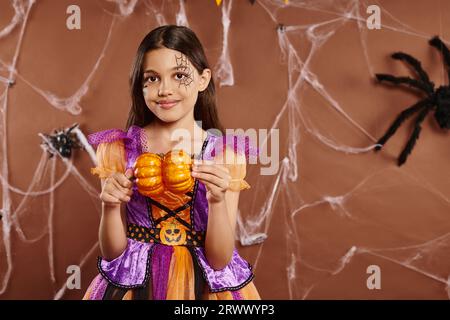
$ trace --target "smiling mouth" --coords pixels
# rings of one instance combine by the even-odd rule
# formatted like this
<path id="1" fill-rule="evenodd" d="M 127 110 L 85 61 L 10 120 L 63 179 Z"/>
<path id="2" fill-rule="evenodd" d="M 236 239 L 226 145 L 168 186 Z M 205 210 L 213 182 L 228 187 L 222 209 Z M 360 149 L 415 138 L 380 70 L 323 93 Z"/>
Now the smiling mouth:
<path id="1" fill-rule="evenodd" d="M 179 101 L 170 101 L 172 102 L 167 102 L 161 103 L 157 102 L 157 106 L 163 108 L 163 109 L 167 109 L 172 107 L 176 105 Z"/>
<path id="2" fill-rule="evenodd" d="M 180 241 L 181 237 L 181 233 L 177 238 L 173 239 L 168 238 L 165 234 L 165 237 L 166 241 L 170 243 L 172 242 L 176 242 Z"/>

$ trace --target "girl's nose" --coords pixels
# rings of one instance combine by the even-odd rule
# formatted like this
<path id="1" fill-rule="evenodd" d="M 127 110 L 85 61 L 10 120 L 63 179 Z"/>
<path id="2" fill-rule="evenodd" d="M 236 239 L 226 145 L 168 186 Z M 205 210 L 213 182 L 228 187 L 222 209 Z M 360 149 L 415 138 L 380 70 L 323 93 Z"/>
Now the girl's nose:
<path id="1" fill-rule="evenodd" d="M 158 95 L 160 96 L 164 96 L 168 95 L 172 93 L 171 85 L 169 80 L 162 80 L 160 83 L 160 85 L 158 91 Z"/>

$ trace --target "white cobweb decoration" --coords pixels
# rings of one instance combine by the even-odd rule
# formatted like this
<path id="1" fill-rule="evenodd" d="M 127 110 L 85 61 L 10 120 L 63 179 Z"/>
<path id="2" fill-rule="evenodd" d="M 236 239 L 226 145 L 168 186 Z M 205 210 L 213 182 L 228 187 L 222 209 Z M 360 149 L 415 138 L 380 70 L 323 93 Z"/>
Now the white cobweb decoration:
<path id="1" fill-rule="evenodd" d="M 262 8 L 278 30 L 278 44 L 281 54 L 281 63 L 287 66 L 288 90 L 278 108 L 280 112 L 271 124 L 271 128 L 277 128 L 283 119 L 288 119 L 289 126 L 287 151 L 282 155 L 278 172 L 269 183 L 264 185 L 265 203 L 252 205 L 252 214 L 238 217 L 238 236 L 242 246 L 257 245 L 257 251 L 253 267 L 257 272 L 264 247 L 271 238 L 270 227 L 276 217 L 277 222 L 284 224 L 285 249 L 287 258 L 285 272 L 288 290 L 286 299 L 304 299 L 327 278 L 338 275 L 359 255 L 368 255 L 390 262 L 422 275 L 442 284 L 442 290 L 450 296 L 450 263 L 448 257 L 450 246 L 450 231 L 422 242 L 419 236 L 414 243 L 396 247 L 366 247 L 363 242 L 350 237 L 344 241 L 346 249 L 341 252 L 334 252 L 319 236 L 298 227 L 298 219 L 309 216 L 314 208 L 323 207 L 324 221 L 331 218 L 333 222 L 346 221 L 355 226 L 372 225 L 379 228 L 379 222 L 356 212 L 352 209 L 364 196 L 382 189 L 395 190 L 403 185 L 412 186 L 449 206 L 450 198 L 424 179 L 411 176 L 395 169 L 384 169 L 372 173 L 351 187 L 344 194 L 324 195 L 312 201 L 306 200 L 299 191 L 299 159 L 296 149 L 301 140 L 299 127 L 324 147 L 344 154 L 357 155 L 371 151 L 375 146 L 376 138 L 346 111 L 345 107 L 327 89 L 321 81 L 320 75 L 313 72 L 311 61 L 324 45 L 345 25 L 355 24 L 359 30 L 362 52 L 367 62 L 368 78 L 375 74 L 368 57 L 364 10 L 371 2 L 355 0 L 290 0 L 288 4 L 281 0 L 256 0 L 254 6 Z M 85 180 L 72 161 L 58 156 L 49 159 L 47 150 L 43 149 L 40 160 L 27 190 L 22 190 L 9 183 L 8 136 L 7 132 L 8 92 L 16 79 L 21 80 L 48 101 L 56 109 L 77 116 L 83 111 L 82 101 L 88 90 L 91 81 L 106 54 L 116 21 L 131 18 L 141 3 L 161 26 L 168 21 L 163 13 L 165 3 L 176 3 L 179 11 L 173 14 L 179 25 L 190 26 L 185 8 L 190 3 L 180 0 L 154 2 L 149 0 L 103 0 L 116 3 L 118 13 L 111 14 L 111 25 L 105 37 L 104 46 L 91 70 L 71 97 L 60 97 L 49 90 L 44 89 L 24 78 L 16 68 L 24 34 L 28 26 L 30 14 L 39 2 L 32 0 L 10 0 L 14 13 L 9 23 L 0 30 L 0 41 L 18 28 L 19 34 L 12 61 L 0 61 L 0 109 L 0 128 L 2 146 L 1 159 L 2 204 L 1 208 L 2 242 L 2 259 L 7 269 L 0 274 L 0 297 L 6 291 L 14 269 L 13 257 L 11 249 L 11 232 L 15 231 L 23 243 L 33 243 L 48 235 L 48 260 L 51 284 L 59 286 L 53 296 L 57 299 L 63 297 L 66 290 L 65 279 L 56 279 L 53 250 L 53 220 L 55 191 L 72 175 L 93 200 L 98 200 L 98 191 Z M 336 112 L 353 132 L 359 132 L 361 145 L 348 145 L 316 125 L 304 110 L 303 91 L 306 87 L 321 96 L 331 112 Z M 214 70 L 220 86 L 234 86 L 233 67 L 229 52 L 230 26 L 232 22 L 232 10 L 233 0 L 222 0 L 222 51 Z M 39 233 L 31 236 L 24 231 L 22 221 L 33 201 L 43 196 L 48 198 L 45 220 Z M 329 14 L 332 18 L 311 24 L 280 25 L 279 16 L 290 7 Z M 384 19 L 382 27 L 402 34 L 428 39 L 432 36 L 403 23 L 382 8 Z M 300 50 L 293 39 L 300 39 L 311 46 L 306 58 L 301 59 Z M 98 247 L 95 242 L 78 263 L 81 267 Z M 94 162 L 95 158 L 82 132 L 78 130 L 77 134 Z M 63 163 L 66 169 L 62 176 L 56 177 L 56 161 Z M 11 192 L 22 196 L 20 203 L 12 209 Z M 261 182 L 252 186 L 253 192 L 263 191 Z M 385 177 L 391 174 L 397 178 L 385 181 Z M 283 207 L 281 211 L 275 211 L 275 207 Z M 318 257 L 314 252 L 320 252 L 322 256 Z"/>
<path id="2" fill-rule="evenodd" d="M 6 269 L 1 275 L 0 282 L 0 295 L 4 294 L 7 289 L 14 269 L 11 236 L 13 229 L 18 235 L 20 240 L 25 243 L 31 244 L 36 242 L 48 235 L 48 261 L 50 273 L 50 280 L 52 284 L 61 286 L 55 293 L 54 298 L 61 299 L 66 289 L 66 282 L 55 278 L 54 247 L 53 239 L 54 235 L 53 224 L 55 191 L 70 177 L 74 177 L 93 200 L 98 203 L 98 191 L 81 175 L 72 161 L 59 155 L 57 151 L 53 150 L 54 156 L 49 159 L 49 149 L 52 144 L 41 145 L 42 151 L 40 159 L 26 191 L 9 184 L 8 142 L 7 125 L 6 121 L 8 110 L 8 92 L 17 79 L 22 81 L 48 101 L 49 104 L 57 109 L 75 115 L 81 114 L 82 110 L 80 102 L 88 91 L 90 82 L 98 68 L 104 56 L 109 43 L 117 16 L 113 15 L 104 46 L 85 81 L 71 97 L 62 98 L 47 90 L 40 88 L 23 77 L 16 68 L 20 50 L 31 12 L 36 4 L 35 0 L 12 0 L 11 4 L 15 13 L 9 24 L 0 30 L 0 39 L 6 37 L 15 29 L 21 29 L 12 61 L 8 62 L 0 60 L 0 70 L 6 71 L 8 77 L 0 76 L 0 81 L 3 85 L 0 96 L 1 118 L 0 126 L 2 141 L 2 163 L 0 177 L 2 184 L 2 206 L 0 211 L 1 215 L 2 235 L 2 259 L 5 263 Z M 38 234 L 30 236 L 24 230 L 22 221 L 25 216 L 29 218 L 32 205 L 35 201 L 40 201 L 40 206 L 47 209 L 43 222 L 39 229 Z M 95 153 L 83 133 L 78 127 L 73 130 L 95 165 Z M 138 0 L 134 0 L 126 5 L 126 1 L 116 1 L 122 16 L 131 15 Z M 86 261 L 97 249 L 98 243 L 95 243 L 78 264 L 82 268 Z M 11 192 L 22 196 L 21 202 L 12 210 Z M 56 177 L 56 161 L 62 162 L 66 169 L 62 176 Z M 47 139 L 43 134 L 39 134 L 43 140 Z M 97 205 L 96 210 L 100 215 L 100 209 Z M 45 205 L 44 197 L 49 201 Z"/>
<path id="3" fill-rule="evenodd" d="M 397 247 L 368 247 L 350 235 L 343 235 L 342 243 L 348 243 L 346 251 L 335 252 L 335 247 L 329 245 L 329 240 L 326 234 L 313 234 L 305 229 L 299 230 L 299 218 L 309 216 L 312 208 L 318 207 L 323 208 L 324 221 L 332 214 L 337 215 L 337 219 L 322 224 L 331 224 L 336 221 L 348 221 L 354 225 L 380 227 L 380 223 L 375 219 L 351 211 L 352 201 L 383 188 L 388 189 L 404 185 L 413 186 L 422 192 L 432 195 L 446 206 L 450 205 L 450 199 L 432 186 L 425 180 L 396 169 L 382 169 L 370 174 L 343 194 L 330 196 L 326 194 L 312 202 L 304 201 L 299 186 L 303 183 L 299 180 L 298 169 L 297 146 L 300 141 L 299 125 L 311 137 L 326 147 L 338 152 L 355 155 L 365 153 L 375 148 L 376 139 L 364 127 L 351 117 L 321 82 L 320 75 L 314 73 L 311 63 L 324 44 L 328 41 L 346 24 L 357 24 L 363 53 L 367 63 L 368 77 L 373 77 L 373 71 L 368 56 L 366 26 L 365 8 L 372 4 L 377 4 L 381 8 L 385 22 L 382 28 L 429 40 L 433 35 L 420 32 L 401 22 L 388 12 L 377 1 L 371 2 L 355 0 L 341 1 L 289 1 L 288 6 L 273 0 L 259 0 L 255 2 L 262 7 L 278 29 L 278 42 L 281 52 L 281 61 L 287 65 L 289 81 L 285 100 L 279 107 L 280 111 L 271 128 L 278 128 L 281 119 L 287 117 L 289 125 L 287 154 L 282 159 L 279 172 L 273 179 L 270 190 L 264 192 L 267 200 L 260 208 L 258 204 L 252 205 L 250 217 L 246 216 L 245 222 L 238 220 L 242 245 L 258 243 L 270 236 L 269 230 L 275 214 L 279 223 L 284 223 L 283 233 L 286 239 L 287 258 L 286 279 L 290 299 L 306 299 L 317 285 L 322 284 L 325 280 L 342 272 L 357 255 L 365 254 L 388 261 L 441 283 L 444 291 L 449 291 L 450 260 L 446 255 L 450 248 L 450 234 L 449 229 L 438 237 L 421 242 L 419 236 L 409 245 Z M 332 138 L 332 133 L 317 127 L 307 113 L 303 111 L 305 104 L 303 97 L 306 90 L 312 90 L 321 96 L 331 110 L 337 112 L 347 124 L 359 133 L 362 141 L 366 142 L 366 146 L 351 146 Z M 312 24 L 284 25 L 279 21 L 279 14 L 290 8 L 300 8 L 309 11 L 329 14 L 333 18 Z M 301 39 L 302 44 L 310 47 L 305 58 L 301 58 L 299 49 L 293 40 Z M 258 267 L 265 244 L 259 246 L 254 268 Z M 379 177 L 396 176 L 397 181 L 381 182 Z M 257 193 L 263 190 L 258 182 L 253 192 Z M 284 207 L 282 211 L 274 211 L 280 204 Z"/>

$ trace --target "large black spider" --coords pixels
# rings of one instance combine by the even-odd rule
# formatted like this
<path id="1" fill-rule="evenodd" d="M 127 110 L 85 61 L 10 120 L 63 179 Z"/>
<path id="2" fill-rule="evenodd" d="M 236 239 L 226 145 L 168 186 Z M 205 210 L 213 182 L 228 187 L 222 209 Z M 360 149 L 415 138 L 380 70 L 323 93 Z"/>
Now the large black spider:
<path id="1" fill-rule="evenodd" d="M 45 136 L 44 142 L 41 144 L 44 145 L 49 153 L 51 158 L 58 152 L 62 157 L 71 158 L 72 148 L 83 148 L 82 144 L 79 141 L 75 133 L 72 132 L 72 130 L 79 126 L 76 122 L 73 126 L 67 129 L 59 130 L 55 130 L 53 135 L 42 134 Z"/>
<path id="2" fill-rule="evenodd" d="M 404 110 L 400 113 L 384 135 L 376 143 L 380 145 L 375 148 L 376 151 L 380 150 L 387 141 L 396 131 L 405 120 L 417 112 L 419 113 L 416 119 L 413 132 L 398 159 L 398 166 L 404 164 L 415 145 L 421 130 L 421 124 L 429 112 L 434 110 L 434 116 L 441 129 L 450 129 L 450 85 L 443 85 L 436 89 L 434 83 L 430 81 L 429 77 L 426 72 L 422 69 L 421 63 L 416 59 L 408 54 L 402 52 L 398 52 L 391 55 L 393 59 L 404 61 L 412 67 L 418 75 L 419 79 L 414 79 L 410 77 L 398 77 L 386 74 L 375 74 L 379 82 L 385 81 L 397 85 L 405 85 L 410 88 L 418 90 L 425 93 L 425 98 L 419 101 L 410 107 Z M 450 81 L 450 52 L 446 45 L 441 41 L 439 37 L 436 36 L 429 41 L 430 45 L 436 48 L 442 53 L 445 67 Z"/>

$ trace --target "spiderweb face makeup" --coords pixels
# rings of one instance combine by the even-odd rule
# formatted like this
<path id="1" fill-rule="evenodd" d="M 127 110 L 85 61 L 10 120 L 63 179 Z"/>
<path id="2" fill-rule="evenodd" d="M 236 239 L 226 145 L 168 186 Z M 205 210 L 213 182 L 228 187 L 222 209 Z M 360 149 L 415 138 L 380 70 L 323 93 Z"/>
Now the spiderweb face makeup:
<path id="1" fill-rule="evenodd" d="M 194 74 L 193 70 L 188 61 L 188 59 L 184 54 L 180 53 L 181 54 L 176 54 L 175 57 L 177 67 L 177 71 L 179 71 L 185 74 L 185 76 L 181 81 L 180 79 L 179 88 L 182 84 L 185 88 L 189 87 L 194 80 Z"/>

